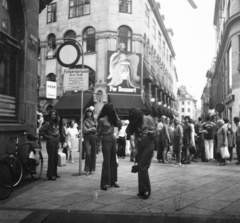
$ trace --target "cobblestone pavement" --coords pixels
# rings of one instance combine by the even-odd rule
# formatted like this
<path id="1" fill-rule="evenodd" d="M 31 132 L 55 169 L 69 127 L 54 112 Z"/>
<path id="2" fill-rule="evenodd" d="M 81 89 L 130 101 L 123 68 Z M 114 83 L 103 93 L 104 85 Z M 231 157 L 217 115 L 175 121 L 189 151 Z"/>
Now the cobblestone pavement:
<path id="1" fill-rule="evenodd" d="M 170 164 L 163 164 L 153 161 L 149 170 L 152 189 L 151 197 L 144 201 L 137 196 L 138 190 L 137 174 L 131 173 L 131 167 L 133 164 L 128 157 L 119 160 L 118 175 L 118 182 L 121 188 L 110 188 L 106 191 L 100 190 L 100 180 L 102 160 L 102 154 L 99 154 L 97 159 L 96 172 L 92 175 L 78 175 L 78 152 L 74 154 L 75 164 L 67 163 L 67 166 L 58 168 L 61 177 L 55 181 L 48 181 L 45 176 L 46 172 L 47 156 L 44 151 L 44 166 L 43 175 L 41 179 L 37 181 L 33 181 L 28 177 L 15 189 L 8 199 L 0 202 L 0 223 L 23 222 L 32 222 L 33 219 L 38 220 L 33 222 L 52 222 L 48 219 L 54 218 L 59 220 L 55 222 L 64 222 L 65 217 L 60 214 L 64 213 L 73 216 L 80 213 L 82 217 L 90 213 L 99 220 L 96 222 L 101 222 L 99 216 L 105 216 L 106 219 L 114 217 L 119 220 L 123 216 L 133 219 L 141 216 L 141 221 L 135 222 L 143 222 L 144 217 L 149 217 L 158 219 L 162 218 L 167 222 L 165 218 L 175 217 L 178 219 L 186 219 L 193 218 L 197 221 L 189 221 L 192 222 L 206 222 L 210 219 L 212 220 L 208 222 L 225 222 L 226 219 L 236 222 L 240 222 L 240 166 L 233 164 L 229 164 L 226 166 L 217 166 L 217 162 L 212 162 L 204 163 L 200 162 L 191 164 L 181 168 L 173 166 L 174 161 Z"/>

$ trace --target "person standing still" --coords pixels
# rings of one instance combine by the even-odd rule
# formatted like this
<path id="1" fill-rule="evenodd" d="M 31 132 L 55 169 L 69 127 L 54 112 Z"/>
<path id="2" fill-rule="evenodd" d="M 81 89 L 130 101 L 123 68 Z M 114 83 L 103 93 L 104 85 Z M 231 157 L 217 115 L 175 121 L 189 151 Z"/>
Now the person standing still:
<path id="1" fill-rule="evenodd" d="M 59 130 L 59 122 L 58 115 L 57 111 L 53 110 L 52 109 L 49 113 L 48 118 L 48 122 L 44 122 L 46 123 L 39 129 L 39 135 L 43 135 L 46 139 L 46 145 L 48 156 L 48 163 L 47 174 L 48 180 L 55 180 L 60 177 L 57 173 L 58 157 L 58 153 L 60 137 Z"/>
<path id="2" fill-rule="evenodd" d="M 93 116 L 93 110 L 89 108 L 87 109 L 86 109 L 83 121 L 83 125 L 84 141 L 84 145 L 86 152 L 85 162 L 85 166 L 84 170 L 86 171 L 86 175 L 93 174 L 94 170 L 95 172 L 96 162 L 96 131 L 97 123 L 94 117 Z"/>
<path id="3" fill-rule="evenodd" d="M 143 199 L 148 199 L 151 193 L 151 187 L 148 170 L 150 166 L 154 150 L 154 143 L 153 138 L 156 133 L 156 129 L 154 119 L 150 116 L 145 116 L 142 111 L 136 108 L 131 108 L 129 114 L 129 120 L 130 122 L 126 131 L 128 136 L 127 135 L 128 139 L 131 135 L 135 134 L 136 137 L 138 142 L 137 141 L 138 156 L 137 154 L 138 170 L 138 187 L 139 191 L 138 196 L 139 196 Z"/>
<path id="4" fill-rule="evenodd" d="M 114 109 L 112 104 L 108 103 L 103 105 L 103 107 L 98 117 L 97 134 L 98 139 L 102 141 L 102 147 L 103 159 L 102 170 L 100 188 L 103 190 L 107 190 L 107 185 L 118 188 L 119 186 L 117 183 L 117 178 L 116 145 L 116 138 L 114 135 L 114 127 L 118 127 L 119 130 L 121 127 L 121 122 Z"/>
<path id="5" fill-rule="evenodd" d="M 166 123 L 166 120 L 163 116 L 162 118 L 163 127 L 162 130 L 162 144 L 163 148 L 162 157 L 162 162 L 166 164 L 168 164 L 169 163 L 167 159 L 167 153 L 169 149 L 171 144 L 171 140 L 169 130 L 168 123 Z"/>
<path id="6" fill-rule="evenodd" d="M 122 158 L 125 159 L 126 153 L 126 131 L 127 125 L 126 127 L 125 122 L 123 119 L 121 122 L 122 126 L 120 130 L 119 130 L 117 134 L 118 138 L 117 140 L 118 148 L 117 154 L 118 158 Z"/>

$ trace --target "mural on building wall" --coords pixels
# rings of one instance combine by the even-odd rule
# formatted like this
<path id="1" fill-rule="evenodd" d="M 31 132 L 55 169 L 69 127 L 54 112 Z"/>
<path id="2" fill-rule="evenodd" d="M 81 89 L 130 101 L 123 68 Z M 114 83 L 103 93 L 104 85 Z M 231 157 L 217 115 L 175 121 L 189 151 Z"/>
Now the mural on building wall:
<path id="1" fill-rule="evenodd" d="M 108 93 L 137 94 L 141 94 L 141 54 L 132 53 L 126 52 L 127 53 L 121 52 L 108 51 L 108 78 L 107 76 Z"/>

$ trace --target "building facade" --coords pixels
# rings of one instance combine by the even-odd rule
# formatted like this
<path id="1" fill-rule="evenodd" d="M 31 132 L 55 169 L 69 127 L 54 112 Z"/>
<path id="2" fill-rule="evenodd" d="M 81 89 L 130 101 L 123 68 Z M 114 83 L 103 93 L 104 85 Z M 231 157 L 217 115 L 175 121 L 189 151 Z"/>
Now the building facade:
<path id="1" fill-rule="evenodd" d="M 189 116 L 191 119 L 196 120 L 197 120 L 198 116 L 197 105 L 197 100 L 192 97 L 187 91 L 186 87 L 184 86 L 180 86 L 178 90 L 178 94 L 179 112 L 179 118 L 181 121 L 185 119 L 184 118 L 185 116 Z"/>
<path id="2" fill-rule="evenodd" d="M 215 108 L 218 103 L 225 105 L 225 110 L 219 114 L 222 118 L 228 118 L 231 123 L 234 116 L 239 116 L 240 106 L 240 39 L 240 1 L 236 0 L 224 0 L 220 1 L 216 0 L 215 4 L 214 19 L 214 25 L 216 29 L 216 59 L 215 70 L 214 74 L 212 78 L 211 96 L 211 100 L 210 107 Z"/>
<path id="3" fill-rule="evenodd" d="M 10 140 L 10 137 L 22 134 L 24 131 L 32 134 L 36 134 L 37 118 L 37 74 L 38 52 L 38 17 L 39 13 L 46 5 L 47 1 L 35 0 L 17 0 L 13 1 L 9 0 L 0 0 L 0 158 L 9 150 L 14 148 L 14 140 Z M 19 151 L 19 155 L 25 152 L 27 148 L 23 148 Z"/>
<path id="4" fill-rule="evenodd" d="M 171 41 L 173 31 L 166 28 L 159 10 L 160 5 L 153 0 L 140 0 L 136 1 L 128 0 L 84 1 L 62 0 L 52 2 L 43 12 L 40 16 L 39 23 L 39 33 L 41 53 L 39 57 L 39 64 L 38 68 L 39 80 L 39 102 L 41 110 L 45 114 L 54 107 L 59 111 L 61 116 L 66 117 L 70 117 L 79 116 L 80 105 L 79 92 L 64 92 L 63 85 L 65 68 L 59 65 L 56 59 L 56 51 L 60 44 L 64 42 L 66 38 L 72 38 L 80 42 L 84 52 L 84 67 L 89 69 L 89 91 L 84 92 L 84 109 L 90 105 L 94 105 L 95 109 L 95 116 L 97 116 L 104 103 L 109 102 L 113 103 L 119 115 L 124 117 L 128 115 L 128 112 L 131 107 L 138 107 L 148 113 L 158 116 L 164 114 L 170 116 L 174 116 L 173 102 L 177 97 L 173 82 L 175 71 L 173 60 L 175 53 Z M 55 99 L 46 97 L 46 93 L 47 81 L 56 82 L 57 92 Z M 82 68 L 82 58 L 80 58 L 78 63 L 75 68 Z"/>

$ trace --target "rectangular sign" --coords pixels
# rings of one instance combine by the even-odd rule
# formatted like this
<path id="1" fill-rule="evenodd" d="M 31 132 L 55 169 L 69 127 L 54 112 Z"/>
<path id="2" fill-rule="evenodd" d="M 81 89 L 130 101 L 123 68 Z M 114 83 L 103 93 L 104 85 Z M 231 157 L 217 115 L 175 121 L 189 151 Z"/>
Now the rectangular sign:
<path id="1" fill-rule="evenodd" d="M 56 99 L 57 97 L 57 83 L 52 81 L 47 81 L 46 84 L 46 98 L 52 99 Z"/>
<path id="2" fill-rule="evenodd" d="M 67 91 L 84 91 L 89 89 L 89 69 L 69 69 L 64 71 L 64 90 Z"/>
<path id="3" fill-rule="evenodd" d="M 112 93 L 115 94 L 141 94 L 141 54 L 128 52 L 122 52 L 108 51 L 108 57 L 107 55 L 108 60 L 107 83 L 107 91 L 110 95 Z"/>

